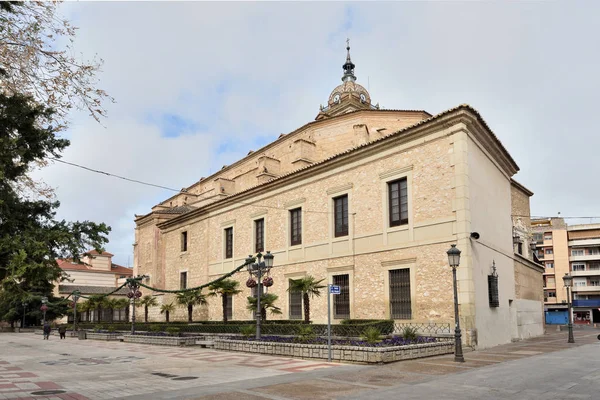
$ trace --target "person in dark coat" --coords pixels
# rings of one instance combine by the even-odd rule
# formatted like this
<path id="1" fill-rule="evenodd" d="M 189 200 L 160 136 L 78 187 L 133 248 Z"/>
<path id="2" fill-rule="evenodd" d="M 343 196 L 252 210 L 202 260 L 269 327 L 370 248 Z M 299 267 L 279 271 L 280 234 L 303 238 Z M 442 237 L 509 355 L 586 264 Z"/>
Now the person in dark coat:
<path id="1" fill-rule="evenodd" d="M 51 332 L 51 328 L 48 322 L 46 322 L 43 327 L 43 332 L 44 340 L 48 340 Z"/>
<path id="2" fill-rule="evenodd" d="M 67 327 L 65 325 L 61 325 L 60 327 L 59 325 L 58 331 L 60 335 L 60 339 L 65 339 L 66 337 L 66 333 Z"/>

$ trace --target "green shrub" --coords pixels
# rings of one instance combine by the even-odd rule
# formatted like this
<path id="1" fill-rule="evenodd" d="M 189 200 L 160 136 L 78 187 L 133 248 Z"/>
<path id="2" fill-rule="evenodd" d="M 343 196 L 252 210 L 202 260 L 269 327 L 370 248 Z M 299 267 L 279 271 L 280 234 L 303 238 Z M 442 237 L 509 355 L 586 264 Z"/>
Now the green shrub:
<path id="1" fill-rule="evenodd" d="M 109 325 L 108 326 L 107 328 L 108 332 L 115 332 L 116 330 L 116 329 L 115 325 L 111 325 L 113 324 Z"/>
<path id="2" fill-rule="evenodd" d="M 178 335 L 180 332 L 180 328 L 176 327 L 167 327 L 165 330 L 168 334 L 173 335 Z"/>
<path id="3" fill-rule="evenodd" d="M 150 325 L 148 328 L 149 331 L 154 332 L 159 332 L 163 331 L 163 326 L 161 325 Z"/>
<path id="4" fill-rule="evenodd" d="M 405 340 L 409 340 L 413 341 L 417 340 L 418 336 L 418 332 L 416 328 L 410 327 L 405 327 L 402 332 L 402 336 Z"/>
<path id="5" fill-rule="evenodd" d="M 313 326 L 307 325 L 300 325 L 298 331 L 298 335 L 296 338 L 297 341 L 302 342 L 308 342 L 315 339 L 317 337 L 316 336 L 312 327 Z"/>
<path id="6" fill-rule="evenodd" d="M 95 325 L 93 329 L 96 332 L 100 332 L 98 331 L 104 330 L 104 325 L 100 324 L 96 324 L 98 325 Z"/>
<path id="7" fill-rule="evenodd" d="M 255 334 L 255 327 L 251 325 L 244 325 L 246 326 L 242 326 L 239 328 L 239 332 L 245 337 L 248 338 Z"/>
<path id="8" fill-rule="evenodd" d="M 381 341 L 381 333 L 378 328 L 373 327 L 369 327 L 365 329 L 361 338 L 365 341 L 371 344 L 373 344 L 377 343 Z"/>

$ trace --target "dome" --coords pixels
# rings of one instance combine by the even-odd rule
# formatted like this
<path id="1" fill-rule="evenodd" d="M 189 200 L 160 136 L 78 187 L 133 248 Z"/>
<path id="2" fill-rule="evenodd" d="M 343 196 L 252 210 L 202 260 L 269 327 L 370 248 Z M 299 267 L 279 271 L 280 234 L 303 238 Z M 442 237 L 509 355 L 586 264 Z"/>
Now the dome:
<path id="1" fill-rule="evenodd" d="M 340 85 L 333 89 L 329 97 L 328 103 L 330 107 L 340 103 L 345 94 L 349 94 L 353 95 L 358 99 L 360 99 L 361 103 L 367 104 L 371 104 L 371 99 L 369 94 L 367 90 L 361 85 L 351 80 L 347 80 Z"/>

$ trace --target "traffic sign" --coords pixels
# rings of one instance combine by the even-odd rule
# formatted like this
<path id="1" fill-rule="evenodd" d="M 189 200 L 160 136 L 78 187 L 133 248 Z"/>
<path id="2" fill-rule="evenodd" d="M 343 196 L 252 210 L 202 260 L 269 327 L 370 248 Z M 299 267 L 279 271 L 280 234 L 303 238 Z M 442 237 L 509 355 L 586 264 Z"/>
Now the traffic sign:
<path id="1" fill-rule="evenodd" d="M 329 293 L 332 294 L 337 295 L 341 294 L 341 287 L 337 285 L 331 285 L 329 286 L 330 290 Z"/>

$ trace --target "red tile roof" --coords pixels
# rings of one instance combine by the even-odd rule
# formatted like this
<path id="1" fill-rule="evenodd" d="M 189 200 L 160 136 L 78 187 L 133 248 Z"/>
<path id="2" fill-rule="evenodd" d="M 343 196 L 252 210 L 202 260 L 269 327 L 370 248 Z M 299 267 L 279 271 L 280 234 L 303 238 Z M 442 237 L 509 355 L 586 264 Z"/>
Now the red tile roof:
<path id="1" fill-rule="evenodd" d="M 107 273 L 132 276 L 134 271 L 130 268 L 124 267 L 113 263 L 110 271 L 106 270 L 98 270 L 92 269 L 90 265 L 83 263 L 73 263 L 71 259 L 57 259 L 58 266 L 63 270 L 78 271 L 84 271 L 92 273 Z"/>
<path id="2" fill-rule="evenodd" d="M 101 253 L 95 250 L 95 249 L 90 251 L 89 251 L 84 254 L 94 255 L 98 255 L 111 257 L 115 255 L 105 251 Z"/>

